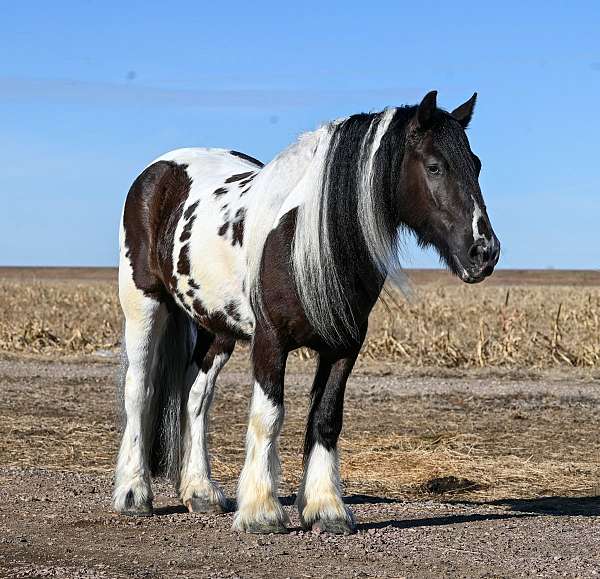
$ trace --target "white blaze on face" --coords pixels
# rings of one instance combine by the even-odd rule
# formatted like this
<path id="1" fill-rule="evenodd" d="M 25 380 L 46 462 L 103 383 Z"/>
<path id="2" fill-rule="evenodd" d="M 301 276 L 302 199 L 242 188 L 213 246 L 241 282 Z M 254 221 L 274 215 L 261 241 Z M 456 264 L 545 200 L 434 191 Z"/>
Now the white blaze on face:
<path id="1" fill-rule="evenodd" d="M 483 217 L 483 213 L 479 205 L 474 197 L 472 196 L 473 203 L 474 207 L 473 214 L 472 227 L 474 243 L 481 239 L 485 239 L 485 236 L 479 232 L 478 223 L 479 219 Z"/>

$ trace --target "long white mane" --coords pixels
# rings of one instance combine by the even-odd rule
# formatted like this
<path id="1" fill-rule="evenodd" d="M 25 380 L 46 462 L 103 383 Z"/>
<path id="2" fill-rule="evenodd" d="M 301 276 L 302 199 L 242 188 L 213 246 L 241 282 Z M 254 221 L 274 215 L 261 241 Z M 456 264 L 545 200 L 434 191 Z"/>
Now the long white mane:
<path id="1" fill-rule="evenodd" d="M 332 130 L 329 123 L 314 131 L 302 134 L 297 141 L 284 150 L 262 169 L 254 182 L 246 226 L 247 232 L 247 270 L 246 285 L 249 290 L 254 307 L 260 310 L 262 303 L 260 296 L 260 271 L 264 246 L 271 230 L 276 227 L 280 218 L 290 210 L 301 205 L 316 187 L 321 174 L 321 166 L 327 153 Z"/>
<path id="2" fill-rule="evenodd" d="M 342 239 L 332 231 L 332 219 L 346 220 L 356 226 L 356 231 L 349 229 L 348 234 L 360 237 L 374 267 L 383 280 L 389 273 L 403 285 L 404 278 L 398 263 L 398 244 L 397 231 L 391 231 L 382 215 L 376 189 L 384 163 L 377 161 L 377 155 L 398 109 L 387 109 L 382 112 L 361 117 L 360 131 L 350 136 L 341 128 L 347 119 L 335 121 L 304 135 L 263 169 L 254 186 L 261 188 L 253 197 L 252 220 L 249 224 L 248 257 L 248 286 L 252 293 L 254 306 L 260 308 L 260 271 L 263 248 L 269 233 L 283 215 L 297 206 L 296 226 L 292 250 L 291 266 L 297 291 L 307 317 L 318 334 L 330 344 L 340 344 L 357 337 L 359 332 L 348 300 L 346 283 L 347 273 L 336 258 Z M 348 215 L 338 209 L 344 195 L 353 196 L 354 215 Z M 341 176 L 352 184 L 348 192 L 334 181 Z M 350 167 L 345 161 L 343 148 L 353 148 L 347 158 L 355 160 Z"/>

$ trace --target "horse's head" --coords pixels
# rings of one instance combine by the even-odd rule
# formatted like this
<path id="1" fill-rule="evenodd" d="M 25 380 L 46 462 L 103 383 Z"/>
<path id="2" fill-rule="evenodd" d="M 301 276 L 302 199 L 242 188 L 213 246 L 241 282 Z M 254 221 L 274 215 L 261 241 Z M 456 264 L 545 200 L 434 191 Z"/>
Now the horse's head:
<path id="1" fill-rule="evenodd" d="M 426 95 L 416 110 L 415 116 L 409 124 L 402 167 L 404 200 L 401 219 L 408 227 L 413 230 L 422 246 L 433 245 L 452 271 L 466 283 L 477 283 L 492 273 L 500 255 L 500 244 L 491 226 L 478 180 L 481 164 L 479 158 L 472 152 L 465 132 L 474 111 L 476 95 L 451 113 L 438 109 L 436 105 L 436 90 Z"/>

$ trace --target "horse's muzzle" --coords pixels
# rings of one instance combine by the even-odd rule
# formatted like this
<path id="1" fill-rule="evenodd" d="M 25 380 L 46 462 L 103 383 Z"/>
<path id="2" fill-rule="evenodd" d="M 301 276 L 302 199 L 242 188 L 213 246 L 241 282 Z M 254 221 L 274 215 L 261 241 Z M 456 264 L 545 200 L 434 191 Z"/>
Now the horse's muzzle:
<path id="1" fill-rule="evenodd" d="M 492 274 L 500 256 L 500 243 L 495 235 L 490 239 L 481 239 L 472 245 L 468 252 L 468 258 L 463 261 L 454 253 L 453 257 L 459 277 L 466 283 L 479 283 Z"/>

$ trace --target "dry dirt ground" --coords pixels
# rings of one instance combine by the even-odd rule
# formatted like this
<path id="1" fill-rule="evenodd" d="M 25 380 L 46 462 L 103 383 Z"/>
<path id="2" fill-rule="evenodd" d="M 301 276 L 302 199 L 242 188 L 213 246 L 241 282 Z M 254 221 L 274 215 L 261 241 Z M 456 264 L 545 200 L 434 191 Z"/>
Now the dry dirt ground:
<path id="1" fill-rule="evenodd" d="M 342 445 L 343 477 L 347 496 L 360 526 L 352 537 L 301 532 L 292 504 L 301 468 L 299 452 L 310 381 L 310 362 L 292 361 L 286 386 L 286 423 L 281 443 L 284 471 L 281 495 L 292 517 L 290 533 L 283 536 L 241 535 L 230 530 L 233 515 L 190 515 L 180 506 L 168 482 L 156 481 L 155 517 L 138 520 L 116 515 L 110 510 L 111 471 L 118 442 L 118 420 L 115 401 L 116 359 L 49 360 L 10 356 L 0 359 L 0 577 L 401 577 L 592 576 L 600 574 L 600 459 L 598 451 L 600 384 L 596 377 L 550 374 L 528 376 L 412 373 L 393 366 L 360 364 L 349 383 Z M 215 474 L 232 498 L 242 461 L 250 376 L 240 354 L 222 375 L 213 414 L 212 445 Z"/>

